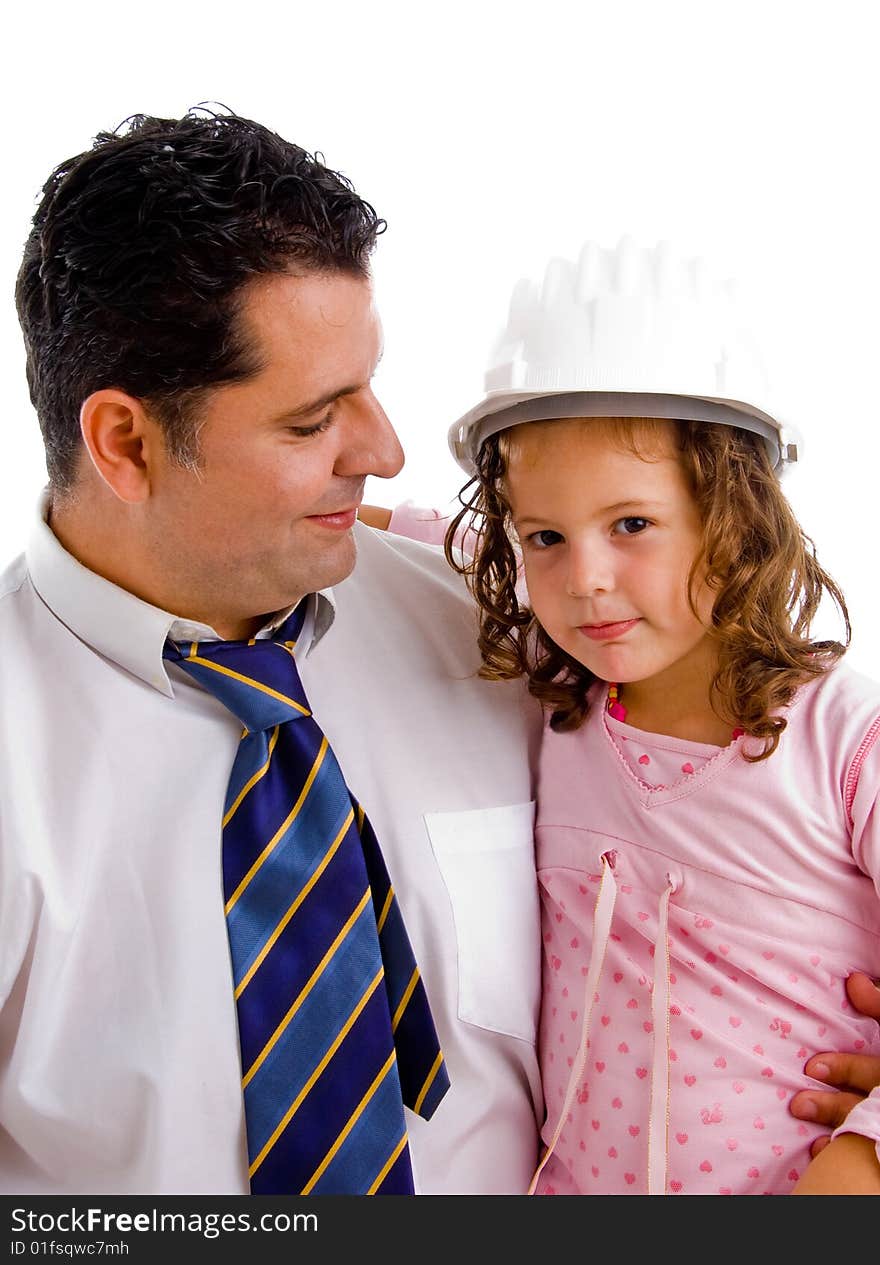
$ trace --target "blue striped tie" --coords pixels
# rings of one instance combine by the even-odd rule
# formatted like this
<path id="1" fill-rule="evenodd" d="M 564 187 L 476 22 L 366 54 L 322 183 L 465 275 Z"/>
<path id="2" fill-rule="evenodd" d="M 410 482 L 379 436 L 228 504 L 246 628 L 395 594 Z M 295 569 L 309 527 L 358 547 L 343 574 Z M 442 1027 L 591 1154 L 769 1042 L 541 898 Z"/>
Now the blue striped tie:
<path id="1" fill-rule="evenodd" d="M 311 713 L 292 654 L 304 617 L 304 601 L 269 641 L 166 643 L 164 653 L 222 701 L 245 726 L 232 769 L 223 818 L 223 880 L 239 1029 L 251 1191 L 256 1194 L 411 1194 L 414 1186 L 402 1105 L 429 1119 L 450 1085 L 425 992 L 376 838 L 364 813 L 351 794 L 327 740 Z"/>

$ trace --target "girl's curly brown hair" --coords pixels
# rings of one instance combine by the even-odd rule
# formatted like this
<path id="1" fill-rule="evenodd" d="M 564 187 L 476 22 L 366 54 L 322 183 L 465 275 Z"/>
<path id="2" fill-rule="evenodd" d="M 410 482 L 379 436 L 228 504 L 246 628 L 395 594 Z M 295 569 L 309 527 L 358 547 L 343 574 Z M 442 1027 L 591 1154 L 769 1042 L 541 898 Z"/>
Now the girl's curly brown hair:
<path id="1" fill-rule="evenodd" d="M 842 591 L 818 563 L 813 542 L 803 532 L 775 476 L 764 440 L 748 430 L 720 424 L 683 421 L 673 423 L 678 459 L 698 509 L 702 528 L 702 545 L 689 574 L 689 601 L 694 611 L 694 586 L 699 575 L 716 594 L 710 627 L 719 647 L 719 663 L 712 685 L 712 705 L 717 715 L 765 742 L 761 754 L 744 756 L 751 761 L 767 759 L 775 750 L 788 721 L 777 713 L 789 703 L 800 685 L 837 663 L 850 641 L 850 621 Z M 478 476 L 460 492 L 461 511 L 453 518 L 445 541 L 449 564 L 465 577 L 480 609 L 481 676 L 489 680 L 527 677 L 529 691 L 551 710 L 551 727 L 559 732 L 578 728 L 588 713 L 587 691 L 597 677 L 553 642 L 517 594 L 518 565 L 511 510 L 504 486 L 515 427 L 486 439 L 478 455 Z M 647 461 L 659 457 L 670 423 L 648 418 L 601 418 L 613 440 Z M 824 593 L 833 599 L 845 625 L 846 642 L 810 639 L 809 632 Z M 453 547 L 458 530 L 467 524 L 474 531 L 474 558 L 462 560 Z"/>

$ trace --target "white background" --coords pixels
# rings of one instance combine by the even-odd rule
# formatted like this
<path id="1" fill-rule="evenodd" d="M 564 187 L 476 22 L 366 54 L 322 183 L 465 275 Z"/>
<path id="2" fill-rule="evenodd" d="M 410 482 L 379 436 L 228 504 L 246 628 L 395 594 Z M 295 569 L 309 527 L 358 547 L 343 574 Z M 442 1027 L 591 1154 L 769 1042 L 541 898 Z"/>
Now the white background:
<path id="1" fill-rule="evenodd" d="M 10 295 L 39 187 L 54 166 L 135 111 L 175 116 L 201 101 L 217 101 L 269 125 L 347 174 L 390 224 L 374 261 L 387 345 L 376 386 L 409 454 L 406 470 L 390 484 L 370 481 L 369 501 L 444 504 L 458 491 L 459 473 L 445 447 L 445 428 L 479 398 L 486 349 L 504 319 L 511 285 L 521 275 L 539 276 L 551 254 L 574 256 L 585 237 L 613 246 L 625 232 L 646 246 L 665 238 L 737 279 L 757 315 L 776 388 L 807 438 L 804 464 L 787 486 L 803 523 L 847 595 L 855 625 L 852 665 L 880 677 L 874 646 L 880 599 L 874 577 L 880 443 L 878 321 L 878 9 L 874 3 L 688 2 L 447 1 L 438 5 L 379 3 L 187 4 L 112 5 L 86 0 L 77 5 L 29 5 L 2 19 L 3 190 L 0 235 L 0 420 L 0 559 L 19 550 L 45 472 L 37 424 L 26 395 L 21 344 Z"/>

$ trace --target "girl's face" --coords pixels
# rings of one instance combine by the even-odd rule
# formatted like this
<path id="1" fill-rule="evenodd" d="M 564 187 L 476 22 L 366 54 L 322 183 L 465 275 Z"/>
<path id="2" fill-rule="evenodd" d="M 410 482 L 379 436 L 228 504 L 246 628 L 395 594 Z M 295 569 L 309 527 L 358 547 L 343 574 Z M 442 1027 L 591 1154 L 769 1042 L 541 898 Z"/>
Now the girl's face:
<path id="1" fill-rule="evenodd" d="M 709 588 L 697 578 L 694 593 L 697 616 L 688 602 L 688 576 L 701 545 L 701 523 L 676 455 L 673 422 L 659 422 L 660 433 L 646 444 L 647 459 L 626 450 L 603 419 L 567 419 L 519 426 L 510 433 L 506 489 L 523 552 L 526 579 L 532 610 L 552 640 L 601 680 L 616 683 L 646 681 L 672 668 L 672 676 L 706 661 L 706 639 L 713 601 Z"/>

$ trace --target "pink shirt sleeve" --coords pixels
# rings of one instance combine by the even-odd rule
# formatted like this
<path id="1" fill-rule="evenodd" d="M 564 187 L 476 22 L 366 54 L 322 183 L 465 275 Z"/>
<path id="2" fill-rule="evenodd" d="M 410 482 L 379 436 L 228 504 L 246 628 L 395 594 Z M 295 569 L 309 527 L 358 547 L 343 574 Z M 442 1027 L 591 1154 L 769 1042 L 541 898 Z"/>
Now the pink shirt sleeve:
<path id="1" fill-rule="evenodd" d="M 880 900 L 880 795 L 880 718 L 877 718 L 866 733 L 848 770 L 845 789 L 845 803 L 852 825 L 852 845 L 853 857 L 862 871 L 872 878 Z"/>
<path id="2" fill-rule="evenodd" d="M 388 530 L 395 534 L 430 544 L 443 545 L 445 536 L 450 520 L 450 516 L 444 516 L 438 509 L 428 509 L 416 506 L 412 501 L 405 501 L 392 510 Z"/>
<path id="3" fill-rule="evenodd" d="M 852 843 L 854 859 L 861 869 L 872 878 L 880 900 L 880 805 L 877 800 L 880 789 L 880 718 L 868 730 L 849 769 L 845 790 L 846 806 L 852 820 Z M 857 1133 L 872 1139 L 880 1162 L 880 1087 L 875 1087 L 869 1096 L 851 1110 L 845 1121 L 832 1134 L 832 1138 L 846 1132 Z"/>
<path id="4" fill-rule="evenodd" d="M 880 1163 L 880 1087 L 875 1087 L 869 1096 L 852 1108 L 845 1120 L 832 1134 L 832 1139 L 843 1133 L 856 1133 L 874 1140 L 878 1161 Z"/>
<path id="5" fill-rule="evenodd" d="M 416 506 L 409 500 L 397 506 L 392 512 L 388 527 L 391 532 L 426 543 L 442 546 L 453 515 L 443 514 L 440 510 Z M 473 556 L 476 538 L 476 532 L 469 526 L 460 525 L 453 538 L 454 546 L 469 558 Z"/>

